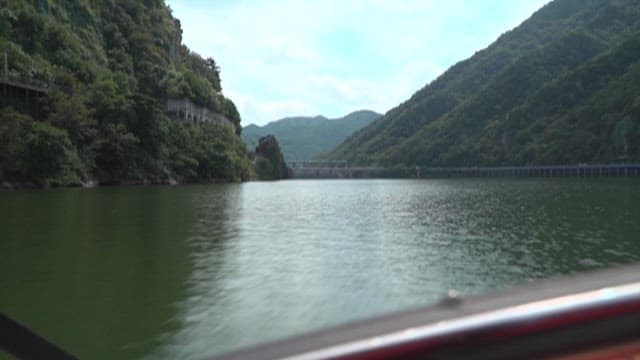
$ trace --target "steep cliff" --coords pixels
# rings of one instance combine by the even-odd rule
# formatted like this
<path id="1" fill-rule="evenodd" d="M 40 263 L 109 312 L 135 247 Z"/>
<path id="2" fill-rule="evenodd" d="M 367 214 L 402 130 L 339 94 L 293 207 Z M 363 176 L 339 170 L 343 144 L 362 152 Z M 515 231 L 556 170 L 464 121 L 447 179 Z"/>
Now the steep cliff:
<path id="1" fill-rule="evenodd" d="M 504 34 L 493 44 L 454 66 L 401 104 L 336 148 L 328 157 L 363 164 L 449 166 L 552 164 L 566 163 L 640 161 L 640 89 L 637 72 L 640 66 L 640 2 L 603 0 L 555 0 L 542 8 L 517 28 Z"/>
<path id="2" fill-rule="evenodd" d="M 272 135 L 267 135 L 260 138 L 254 152 L 254 157 L 255 170 L 258 180 L 276 180 L 285 179 L 290 177 L 289 169 L 287 167 L 278 142 L 276 138 Z"/>
<path id="3" fill-rule="evenodd" d="M 218 180 L 238 180 L 248 175 L 250 164 L 245 147 L 238 136 L 240 132 L 240 117 L 232 101 L 224 97 L 221 91 L 219 70 L 213 58 L 205 59 L 190 50 L 182 43 L 180 22 L 171 15 L 171 11 L 161 0 L 69 1 L 24 0 L 4 2 L 0 13 L 0 51 L 6 55 L 9 82 L 14 85 L 3 93 L 0 134 L 0 180 L 11 182 L 33 182 L 37 184 L 66 185 L 94 179 L 102 183 L 192 182 Z M 231 122 L 233 126 L 218 126 L 214 123 L 192 124 L 166 112 L 168 99 L 183 99 L 211 113 L 218 114 Z M 20 84 L 36 85 L 48 92 L 39 95 L 37 103 L 21 94 Z M 43 170 L 43 158 L 52 165 Z M 16 140 L 14 134 L 24 135 Z"/>

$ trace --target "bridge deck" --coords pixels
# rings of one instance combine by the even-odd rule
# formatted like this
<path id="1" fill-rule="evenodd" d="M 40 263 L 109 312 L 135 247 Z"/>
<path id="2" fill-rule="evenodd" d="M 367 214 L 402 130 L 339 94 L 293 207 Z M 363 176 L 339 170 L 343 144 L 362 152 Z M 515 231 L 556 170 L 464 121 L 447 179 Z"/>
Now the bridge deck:
<path id="1" fill-rule="evenodd" d="M 45 94 L 48 93 L 49 89 L 41 86 L 15 81 L 10 80 L 0 79 L 0 86 L 5 85 L 5 84 L 12 87 L 24 89 L 28 90 Z"/>
<path id="2" fill-rule="evenodd" d="M 572 176 L 583 177 L 632 176 L 640 176 L 640 164 L 555 165 L 545 166 L 530 166 L 474 167 L 415 167 L 393 168 L 346 166 L 313 166 L 306 164 L 307 166 L 292 167 L 293 178 L 372 178 L 376 177 L 387 178 L 431 178 L 454 177 L 503 177 L 507 176 L 516 177 L 568 177 Z"/>

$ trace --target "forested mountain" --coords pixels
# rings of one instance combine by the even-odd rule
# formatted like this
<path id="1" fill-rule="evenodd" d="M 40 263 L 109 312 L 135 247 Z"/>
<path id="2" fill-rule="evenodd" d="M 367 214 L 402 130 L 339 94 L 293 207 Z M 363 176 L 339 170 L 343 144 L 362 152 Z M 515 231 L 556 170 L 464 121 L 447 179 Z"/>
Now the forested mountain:
<path id="1" fill-rule="evenodd" d="M 456 65 L 381 118 L 358 132 L 330 153 L 329 158 L 350 160 L 358 163 L 387 165 L 463 166 L 492 165 L 558 164 L 564 163 L 640 161 L 640 1 L 610 0 L 555 0 L 542 8 L 517 28 L 504 34 L 490 46 Z"/>
<path id="2" fill-rule="evenodd" d="M 240 179 L 249 175 L 251 165 L 244 145 L 239 137 L 240 117 L 233 103 L 222 95 L 218 68 L 213 58 L 205 59 L 183 46 L 181 25 L 162 0 L 104 0 L 92 1 L 2 0 L 0 10 L 0 52 L 6 55 L 9 82 L 49 89 L 45 96 L 23 95 L 20 87 L 3 86 L 2 110 L 0 114 L 0 182 L 31 182 L 41 185 L 53 184 L 64 185 L 96 180 L 102 183 L 180 182 Z M 168 99 L 178 99 L 196 105 L 205 112 L 226 118 L 228 126 L 219 126 L 211 123 L 195 124 L 170 118 L 165 111 Z"/>
<path id="3" fill-rule="evenodd" d="M 333 119 L 328 119 L 322 116 L 310 117 L 294 117 L 286 118 L 272 122 L 262 127 L 251 125 L 244 128 L 242 132 L 242 138 L 250 149 L 256 148 L 260 137 L 271 134 L 277 138 L 286 160 L 309 160 L 330 151 L 356 131 L 366 126 L 382 115 L 372 111 L 360 110 L 349 114 L 341 118 Z"/>

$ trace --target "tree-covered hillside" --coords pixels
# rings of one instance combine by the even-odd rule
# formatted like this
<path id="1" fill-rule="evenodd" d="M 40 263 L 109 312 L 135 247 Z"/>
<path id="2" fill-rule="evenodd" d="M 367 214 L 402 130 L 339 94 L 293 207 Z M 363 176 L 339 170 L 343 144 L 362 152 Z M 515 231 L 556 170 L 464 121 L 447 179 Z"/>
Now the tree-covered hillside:
<path id="1" fill-rule="evenodd" d="M 260 180 L 277 180 L 289 178 L 289 170 L 287 167 L 279 145 L 277 139 L 272 135 L 267 135 L 260 138 L 258 144 L 253 152 L 256 176 Z"/>
<path id="2" fill-rule="evenodd" d="M 559 164 L 563 163 L 640 161 L 640 2 L 619 0 L 555 0 L 541 9 L 517 28 L 501 36 L 494 44 L 457 64 L 404 102 L 336 148 L 328 158 L 347 159 L 359 163 L 388 165 L 424 165 L 429 166 Z"/>
<path id="3" fill-rule="evenodd" d="M 48 89 L 47 95 L 39 97 L 36 105 L 13 94 L 4 92 L 0 124 L 0 182 L 66 185 L 95 180 L 101 183 L 142 183 L 180 181 L 236 180 L 249 175 L 250 165 L 244 145 L 238 136 L 241 130 L 239 115 L 233 103 L 222 95 L 219 69 L 213 59 L 205 59 L 183 46 L 181 25 L 162 0 L 72 0 L 64 1 L 42 0 L 3 0 L 0 9 L 0 53 L 6 54 L 9 81 L 29 84 Z M 210 124 L 195 124 L 171 119 L 165 112 L 166 99 L 189 99 L 193 104 L 225 116 L 234 124 L 226 127 Z"/>
<path id="4" fill-rule="evenodd" d="M 262 127 L 250 125 L 243 129 L 242 137 L 251 150 L 256 147 L 260 138 L 269 134 L 273 134 L 279 142 L 286 160 L 309 160 L 330 151 L 356 131 L 364 127 L 382 115 L 372 111 L 360 110 L 349 114 L 341 118 L 335 119 L 328 119 L 322 116 L 312 117 L 296 117 L 286 118 L 272 122 Z"/>

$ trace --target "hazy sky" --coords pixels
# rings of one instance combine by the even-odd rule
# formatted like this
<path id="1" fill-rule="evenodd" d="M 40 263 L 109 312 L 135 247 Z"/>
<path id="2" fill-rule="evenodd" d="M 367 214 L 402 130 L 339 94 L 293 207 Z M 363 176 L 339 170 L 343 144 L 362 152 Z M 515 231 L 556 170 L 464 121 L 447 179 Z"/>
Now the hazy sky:
<path id="1" fill-rule="evenodd" d="M 181 23 L 183 30 L 183 41 L 189 48 L 205 57 L 213 57 L 221 69 L 223 93 L 234 101 L 240 112 L 243 126 L 252 123 L 261 125 L 284 117 L 296 115 L 338 117 L 359 109 L 370 109 L 383 113 L 405 100 L 452 65 L 490 44 L 501 34 L 517 26 L 550 0 L 286 0 L 166 0 Z"/>

